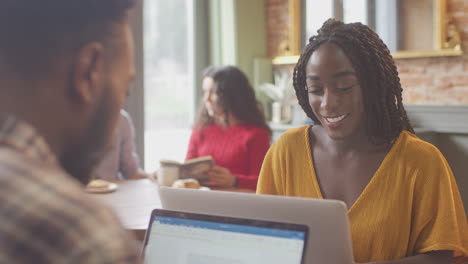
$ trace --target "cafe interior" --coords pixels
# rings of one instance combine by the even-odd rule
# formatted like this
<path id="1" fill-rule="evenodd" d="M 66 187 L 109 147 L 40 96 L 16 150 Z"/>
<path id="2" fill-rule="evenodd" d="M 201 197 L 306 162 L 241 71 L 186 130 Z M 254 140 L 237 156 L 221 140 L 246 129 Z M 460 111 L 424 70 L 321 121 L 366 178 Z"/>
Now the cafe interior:
<path id="1" fill-rule="evenodd" d="M 390 50 L 396 64 L 403 89 L 403 101 L 411 123 L 418 137 L 435 145 L 444 155 L 453 170 L 466 211 L 468 200 L 468 0 L 326 0 L 198 0 L 194 1 L 178 0 L 148 0 L 137 7 L 130 16 L 135 42 L 135 58 L 137 73 L 126 107 L 135 127 L 135 142 L 141 165 L 146 172 L 160 171 L 160 159 L 183 161 L 187 152 L 187 148 L 198 106 L 203 95 L 202 86 L 202 70 L 211 65 L 233 65 L 239 67 L 248 77 L 262 106 L 272 132 L 272 144 L 287 130 L 309 124 L 310 120 L 301 109 L 293 92 L 292 73 L 301 52 L 310 36 L 314 35 L 326 19 L 331 17 L 346 22 L 361 22 L 368 25 L 378 33 Z M 157 182 L 149 179 L 118 181 L 113 192 L 89 194 L 113 207 L 126 229 L 133 230 L 139 240 L 143 241 L 152 209 L 162 207 L 158 195 Z M 217 188 L 223 191 L 244 192 L 254 192 L 243 188 Z M 267 89 L 277 89 L 281 91 L 279 98 L 270 95 Z"/>

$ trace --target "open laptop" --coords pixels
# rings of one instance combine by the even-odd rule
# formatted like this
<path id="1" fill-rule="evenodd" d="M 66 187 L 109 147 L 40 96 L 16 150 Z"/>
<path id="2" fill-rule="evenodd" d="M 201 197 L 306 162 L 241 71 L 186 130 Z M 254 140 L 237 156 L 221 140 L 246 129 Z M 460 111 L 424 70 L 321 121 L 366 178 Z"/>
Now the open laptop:
<path id="1" fill-rule="evenodd" d="M 170 264 L 285 264 L 303 264 L 305 247 L 307 243 L 308 227 L 303 225 L 229 217 L 155 209 L 152 213 L 144 244 L 143 254 L 144 264 Z"/>
<path id="2" fill-rule="evenodd" d="M 166 209 L 236 217 L 301 224 L 308 226 L 309 230 L 308 240 L 305 257 L 305 263 L 310 264 L 350 264 L 354 263 L 346 206 L 342 201 L 268 195 L 261 195 L 221 191 L 203 191 L 192 189 L 161 187 L 159 191 L 162 207 Z"/>

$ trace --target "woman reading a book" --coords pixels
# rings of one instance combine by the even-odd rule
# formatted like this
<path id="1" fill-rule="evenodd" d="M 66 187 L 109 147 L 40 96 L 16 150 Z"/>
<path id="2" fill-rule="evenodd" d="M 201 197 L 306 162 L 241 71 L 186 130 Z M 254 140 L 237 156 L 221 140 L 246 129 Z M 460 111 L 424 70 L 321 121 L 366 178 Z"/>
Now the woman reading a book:
<path id="1" fill-rule="evenodd" d="M 316 125 L 302 127 L 289 130 L 276 141 L 267 153 L 259 178 L 257 193 L 342 200 L 347 206 L 352 236 L 355 261 L 359 263 L 452 263 L 453 252 L 458 257 L 468 255 L 468 230 L 465 211 L 454 176 L 447 161 L 437 148 L 415 136 L 402 102 L 402 90 L 396 67 L 388 49 L 381 39 L 368 27 L 360 23 L 345 24 L 334 20 L 328 20 L 304 49 L 294 70 L 293 82 L 299 104 Z"/>
<path id="2" fill-rule="evenodd" d="M 254 91 L 247 78 L 238 68 L 231 66 L 223 66 L 219 67 L 208 67 L 203 74 L 203 88 L 204 94 L 198 116 L 190 140 L 186 160 L 204 156 L 212 156 L 215 164 L 207 173 L 211 182 L 216 186 L 246 188 L 256 190 L 258 175 L 265 155 L 270 145 L 270 130 L 264 116 L 256 99 Z"/>

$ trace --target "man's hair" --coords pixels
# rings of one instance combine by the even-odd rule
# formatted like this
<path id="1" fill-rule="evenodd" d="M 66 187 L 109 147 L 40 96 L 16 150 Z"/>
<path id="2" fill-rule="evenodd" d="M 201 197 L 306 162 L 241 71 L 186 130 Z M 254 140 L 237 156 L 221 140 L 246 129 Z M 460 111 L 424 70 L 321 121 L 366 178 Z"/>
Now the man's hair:
<path id="1" fill-rule="evenodd" d="M 47 69 L 50 63 L 57 58 L 67 55 L 72 55 L 78 51 L 82 45 L 92 41 L 98 41 L 104 43 L 112 38 L 112 25 L 125 21 L 129 9 L 134 5 L 137 0 L 0 0 L 0 67 L 5 66 L 16 72 L 37 73 Z"/>
<path id="2" fill-rule="evenodd" d="M 313 52 L 326 43 L 333 43 L 342 49 L 351 62 L 356 72 L 362 91 L 365 114 L 365 125 L 370 141 L 375 144 L 392 144 L 403 129 L 414 133 L 402 103 L 402 89 L 396 66 L 388 48 L 375 32 L 367 26 L 360 23 L 345 24 L 330 18 L 324 23 L 315 36 L 312 36 L 302 53 L 297 64 L 294 69 L 293 83 L 299 103 L 307 115 L 316 123 L 320 123 L 314 114 L 308 100 L 308 93 L 306 89 L 306 66 Z"/>
<path id="3" fill-rule="evenodd" d="M 261 109 L 261 105 L 257 102 L 254 89 L 252 87 L 246 75 L 239 69 L 233 66 L 212 66 L 205 69 L 203 73 L 203 78 L 209 77 L 213 79 L 216 85 L 216 90 L 215 92 L 218 96 L 217 104 L 219 105 L 226 115 L 226 125 L 228 125 L 227 114 L 232 113 L 234 117 L 243 123 L 257 125 L 270 131 L 265 119 L 265 117 Z M 196 119 L 195 129 L 201 129 L 206 126 L 214 123 L 213 118 L 209 116 L 202 100 L 200 108 L 197 120 Z"/>

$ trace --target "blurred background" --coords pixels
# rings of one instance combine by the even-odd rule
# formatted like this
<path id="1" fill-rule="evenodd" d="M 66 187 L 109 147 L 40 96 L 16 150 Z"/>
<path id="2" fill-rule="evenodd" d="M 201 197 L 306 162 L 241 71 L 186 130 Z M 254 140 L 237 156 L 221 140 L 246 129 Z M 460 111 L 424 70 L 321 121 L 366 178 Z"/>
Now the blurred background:
<path id="1" fill-rule="evenodd" d="M 392 52 L 398 69 L 404 90 L 403 98 L 412 123 L 417 129 L 419 135 L 439 147 L 451 164 L 460 186 L 465 204 L 468 204 L 468 168 L 465 164 L 468 158 L 468 56 L 468 0 L 145 0 L 132 16 L 138 73 L 127 107 L 136 125 L 137 150 L 147 171 L 158 169 L 160 158 L 184 160 L 191 128 L 201 94 L 201 71 L 209 65 L 236 65 L 246 73 L 257 92 L 257 97 L 262 104 L 273 131 L 273 140 L 289 128 L 309 123 L 293 96 L 286 97 L 288 89 L 292 89 L 288 80 L 302 48 L 326 19 L 332 17 L 347 22 L 361 22 L 367 24 L 379 34 Z M 260 87 L 267 83 L 284 90 L 285 97 L 280 99 L 273 97 Z M 278 114 L 273 115 L 273 104 Z"/>

